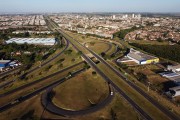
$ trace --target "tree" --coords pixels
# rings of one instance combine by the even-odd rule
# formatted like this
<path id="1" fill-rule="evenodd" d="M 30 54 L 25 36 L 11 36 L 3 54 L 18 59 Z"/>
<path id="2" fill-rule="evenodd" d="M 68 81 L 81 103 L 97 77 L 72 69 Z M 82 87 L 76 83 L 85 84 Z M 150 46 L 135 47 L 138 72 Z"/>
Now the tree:
<path id="1" fill-rule="evenodd" d="M 92 75 L 96 75 L 97 74 L 94 70 L 92 73 Z"/>
<path id="2" fill-rule="evenodd" d="M 141 28 L 141 27 L 138 28 L 134 26 L 135 27 L 133 27 L 129 29 L 122 30 L 118 32 L 117 32 L 114 34 L 112 35 L 115 36 L 121 39 L 124 39 L 125 37 L 128 33 Z"/>
<path id="3" fill-rule="evenodd" d="M 95 45 L 95 42 L 90 42 L 90 45 L 93 46 Z"/>
<path id="4" fill-rule="evenodd" d="M 42 55 L 36 55 L 35 59 L 36 63 L 38 61 L 42 61 L 43 57 Z"/>
<path id="5" fill-rule="evenodd" d="M 111 107 L 111 114 L 112 120 L 117 120 L 117 116 L 113 109 Z"/>
<path id="6" fill-rule="evenodd" d="M 171 60 L 178 62 L 180 62 L 180 46 L 178 45 L 172 45 L 174 46 L 168 45 L 151 45 L 134 43 L 130 43 L 130 45 L 134 46 L 149 53 L 153 54 L 157 56 Z"/>
<path id="7" fill-rule="evenodd" d="M 158 37 L 160 38 L 157 38 L 158 43 L 159 42 L 163 42 L 162 38 Z"/>
<path id="8" fill-rule="evenodd" d="M 81 56 L 83 54 L 82 51 L 78 51 L 77 54 L 77 55 Z"/>
<path id="9" fill-rule="evenodd" d="M 74 58 L 70 61 L 75 62 L 75 59 Z"/>
<path id="10" fill-rule="evenodd" d="M 67 50 L 63 53 L 69 55 L 73 52 L 72 51 L 71 49 Z"/>
<path id="11" fill-rule="evenodd" d="M 24 35 L 24 37 L 30 37 L 30 36 L 29 32 L 25 32 Z"/>
<path id="12" fill-rule="evenodd" d="M 104 53 L 103 51 L 101 54 L 102 57 L 105 57 L 106 55 L 105 51 Z"/>

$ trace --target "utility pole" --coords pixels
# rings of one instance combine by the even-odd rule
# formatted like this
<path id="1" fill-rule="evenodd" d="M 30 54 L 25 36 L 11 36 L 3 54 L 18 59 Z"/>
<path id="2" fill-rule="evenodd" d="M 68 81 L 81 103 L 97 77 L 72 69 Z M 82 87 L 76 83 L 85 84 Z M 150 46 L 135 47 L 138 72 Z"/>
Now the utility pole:
<path id="1" fill-rule="evenodd" d="M 148 80 L 148 93 L 150 89 L 150 82 Z"/>

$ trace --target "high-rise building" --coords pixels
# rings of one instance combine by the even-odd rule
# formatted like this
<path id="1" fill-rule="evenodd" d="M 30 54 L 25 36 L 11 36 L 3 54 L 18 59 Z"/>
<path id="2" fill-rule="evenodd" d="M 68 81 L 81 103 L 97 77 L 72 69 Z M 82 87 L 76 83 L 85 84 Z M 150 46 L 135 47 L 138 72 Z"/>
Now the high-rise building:
<path id="1" fill-rule="evenodd" d="M 135 18 L 135 14 L 132 14 L 132 18 Z"/>
<path id="2" fill-rule="evenodd" d="M 116 19 L 116 15 L 114 15 L 113 14 L 112 19 Z"/>

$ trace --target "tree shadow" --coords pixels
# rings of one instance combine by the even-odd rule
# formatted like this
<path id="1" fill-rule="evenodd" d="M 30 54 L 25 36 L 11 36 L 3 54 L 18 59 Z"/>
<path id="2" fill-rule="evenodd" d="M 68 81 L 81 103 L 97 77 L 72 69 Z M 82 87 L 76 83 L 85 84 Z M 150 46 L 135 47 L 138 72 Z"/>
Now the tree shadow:
<path id="1" fill-rule="evenodd" d="M 170 88 L 178 86 L 172 81 L 167 81 L 162 83 L 163 85 L 163 89 L 165 92 L 169 91 L 169 87 Z"/>

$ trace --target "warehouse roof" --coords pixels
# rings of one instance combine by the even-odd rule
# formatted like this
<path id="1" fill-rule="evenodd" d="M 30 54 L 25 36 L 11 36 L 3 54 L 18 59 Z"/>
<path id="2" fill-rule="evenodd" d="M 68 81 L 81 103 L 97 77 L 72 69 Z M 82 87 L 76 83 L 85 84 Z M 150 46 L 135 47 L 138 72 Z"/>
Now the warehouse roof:
<path id="1" fill-rule="evenodd" d="M 180 65 L 173 65 L 175 66 L 170 65 L 169 67 L 173 68 L 174 69 L 180 69 Z"/>
<path id="2" fill-rule="evenodd" d="M 142 52 L 135 50 L 131 48 L 130 51 L 131 52 L 127 55 L 139 61 L 149 60 L 158 58 L 156 57 L 142 53 Z"/>
<path id="3" fill-rule="evenodd" d="M 10 62 L 10 60 L 0 60 L 0 64 L 5 64 Z"/>
<path id="4" fill-rule="evenodd" d="M 48 44 L 52 45 L 55 44 L 56 41 L 55 38 L 13 38 L 6 41 L 7 44 L 15 42 L 15 43 L 20 44 L 28 43 L 29 44 L 43 44 L 47 45 L 45 44 L 49 45 Z"/>
<path id="5" fill-rule="evenodd" d="M 176 87 L 171 88 L 168 90 L 180 91 L 180 86 L 178 86 Z"/>

